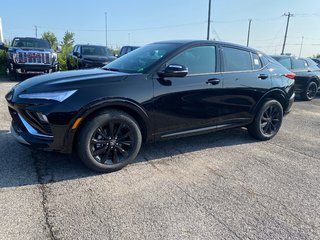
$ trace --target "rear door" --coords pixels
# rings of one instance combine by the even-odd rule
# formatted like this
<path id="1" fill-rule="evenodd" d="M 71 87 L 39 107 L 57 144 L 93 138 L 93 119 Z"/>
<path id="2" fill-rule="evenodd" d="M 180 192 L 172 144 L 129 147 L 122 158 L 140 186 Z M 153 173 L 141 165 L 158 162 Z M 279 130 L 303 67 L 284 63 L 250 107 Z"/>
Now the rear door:
<path id="1" fill-rule="evenodd" d="M 244 48 L 229 46 L 226 45 L 221 47 L 221 57 L 223 76 L 223 93 L 221 97 L 222 110 L 221 115 L 224 124 L 237 124 L 242 125 L 251 121 L 254 116 L 251 114 L 252 110 L 263 95 L 265 93 L 271 88 L 271 80 L 269 71 L 260 59 L 259 53 L 248 50 Z"/>
<path id="2" fill-rule="evenodd" d="M 157 76 L 154 77 L 154 92 L 155 96 L 154 107 L 154 114 L 155 130 L 156 136 L 164 138 L 166 137 L 177 136 L 186 133 L 199 132 L 218 123 L 220 119 L 220 99 L 219 92 L 222 88 L 221 75 L 218 70 L 217 53 L 217 47 L 214 45 L 202 45 L 188 48 L 178 54 L 170 60 L 166 62 L 162 68 L 171 64 L 179 64 L 188 67 L 188 75 L 185 77 L 167 77 L 162 79 Z"/>

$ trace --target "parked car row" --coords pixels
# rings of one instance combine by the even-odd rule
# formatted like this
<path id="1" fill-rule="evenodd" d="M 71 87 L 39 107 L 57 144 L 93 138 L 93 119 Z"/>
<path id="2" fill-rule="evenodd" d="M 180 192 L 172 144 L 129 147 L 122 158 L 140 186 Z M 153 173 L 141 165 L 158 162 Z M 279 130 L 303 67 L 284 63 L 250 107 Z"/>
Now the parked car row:
<path id="1" fill-rule="evenodd" d="M 320 87 L 320 69 L 314 61 L 309 58 L 297 58 L 292 56 L 282 55 L 277 56 L 271 56 L 276 60 L 288 69 L 296 74 L 295 81 L 295 92 L 301 96 L 303 100 L 311 101 L 316 95 Z"/>

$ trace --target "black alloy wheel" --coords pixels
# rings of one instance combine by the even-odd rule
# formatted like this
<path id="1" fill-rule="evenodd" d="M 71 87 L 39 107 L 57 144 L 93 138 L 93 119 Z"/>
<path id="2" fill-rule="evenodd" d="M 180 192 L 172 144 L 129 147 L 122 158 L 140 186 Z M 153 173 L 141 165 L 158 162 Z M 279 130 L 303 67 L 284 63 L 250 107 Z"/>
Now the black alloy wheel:
<path id="1" fill-rule="evenodd" d="M 282 123 L 283 115 L 283 109 L 281 105 L 278 101 L 274 100 L 270 100 L 266 102 L 262 105 L 262 106 L 255 118 L 254 122 L 249 126 L 248 125 L 248 130 L 251 135 L 257 139 L 262 140 L 268 140 L 272 138 L 276 135 L 280 128 Z"/>
<path id="2" fill-rule="evenodd" d="M 309 101 L 310 101 L 316 96 L 318 88 L 317 84 L 313 81 L 312 81 L 307 85 L 306 90 L 303 95 L 303 99 Z"/>
<path id="3" fill-rule="evenodd" d="M 109 172 L 121 169 L 122 168 L 134 160 L 140 150 L 142 138 L 139 126 L 131 116 L 121 111 L 112 110 L 101 114 L 100 114 L 91 120 L 85 123 L 79 135 L 79 139 L 78 152 L 79 156 L 86 165 L 95 171 L 104 172 Z"/>

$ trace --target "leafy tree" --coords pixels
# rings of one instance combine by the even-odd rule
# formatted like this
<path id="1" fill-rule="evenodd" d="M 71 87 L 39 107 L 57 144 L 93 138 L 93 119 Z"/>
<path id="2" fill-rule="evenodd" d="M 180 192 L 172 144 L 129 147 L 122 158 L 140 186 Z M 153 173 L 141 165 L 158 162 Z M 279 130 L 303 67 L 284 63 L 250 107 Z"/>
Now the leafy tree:
<path id="1" fill-rule="evenodd" d="M 72 50 L 72 49 L 74 42 L 74 38 L 75 34 L 71 32 L 67 31 L 64 36 L 62 41 L 61 42 L 61 51 L 58 55 L 58 59 L 60 66 L 60 70 L 65 71 L 63 70 L 67 70 L 67 64 L 66 62 L 67 56 Z"/>
<path id="2" fill-rule="evenodd" d="M 42 38 L 48 41 L 49 42 L 51 47 L 55 50 L 57 50 L 58 45 L 58 41 L 57 38 L 54 33 L 53 33 L 49 31 L 47 32 L 42 33 Z"/>

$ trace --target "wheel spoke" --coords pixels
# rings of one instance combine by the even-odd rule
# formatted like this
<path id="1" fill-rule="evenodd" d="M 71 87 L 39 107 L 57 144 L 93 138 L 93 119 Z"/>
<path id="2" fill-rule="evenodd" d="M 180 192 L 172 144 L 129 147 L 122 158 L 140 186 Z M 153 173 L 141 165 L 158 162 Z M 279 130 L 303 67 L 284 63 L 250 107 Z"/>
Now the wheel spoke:
<path id="1" fill-rule="evenodd" d="M 105 164 L 108 159 L 109 156 L 111 151 L 110 147 L 109 146 L 103 155 L 101 160 L 102 161 L 100 162 Z"/>
<path id="2" fill-rule="evenodd" d="M 91 141 L 91 143 L 96 144 L 104 144 L 108 141 L 102 139 L 98 139 L 92 138 Z"/>
<path id="3" fill-rule="evenodd" d="M 106 134 L 102 128 L 100 126 L 97 130 L 97 131 L 99 134 L 100 135 L 107 140 L 108 138 Z"/>
<path id="4" fill-rule="evenodd" d="M 118 137 L 119 134 L 121 130 L 124 126 L 123 122 L 122 124 L 121 122 L 118 127 L 114 136 L 117 137 Z"/>
<path id="5" fill-rule="evenodd" d="M 108 126 L 109 127 L 110 135 L 112 138 L 114 135 L 114 123 L 111 121 Z"/>
<path id="6" fill-rule="evenodd" d="M 122 148 L 118 146 L 116 147 L 119 152 L 125 157 L 129 157 L 127 156 L 129 155 L 127 151 Z"/>
<path id="7" fill-rule="evenodd" d="M 126 138 L 130 136 L 130 133 L 128 132 L 122 135 L 123 136 L 118 137 L 118 141 L 122 141 L 126 139 Z"/>
<path id="8" fill-rule="evenodd" d="M 261 127 L 264 129 L 268 123 L 269 122 L 263 122 L 265 123 L 261 123 Z"/>
<path id="9" fill-rule="evenodd" d="M 119 158 L 118 155 L 117 150 L 115 147 L 113 150 L 112 162 L 115 164 L 119 162 Z"/>
<path id="10" fill-rule="evenodd" d="M 131 146 L 132 142 L 133 141 L 122 141 L 118 143 L 121 145 Z"/>
<path id="11" fill-rule="evenodd" d="M 94 155 L 92 156 L 97 156 L 103 154 L 106 150 L 106 149 L 104 146 L 103 148 L 97 149 L 92 153 Z"/>

